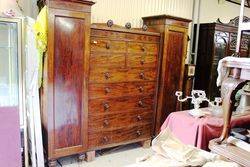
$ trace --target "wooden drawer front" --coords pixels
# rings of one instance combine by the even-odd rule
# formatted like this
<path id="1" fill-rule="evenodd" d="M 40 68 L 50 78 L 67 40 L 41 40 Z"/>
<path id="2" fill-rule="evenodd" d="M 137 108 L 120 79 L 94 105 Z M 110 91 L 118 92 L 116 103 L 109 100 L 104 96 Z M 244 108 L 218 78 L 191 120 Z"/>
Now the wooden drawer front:
<path id="1" fill-rule="evenodd" d="M 120 41 L 112 41 L 104 39 L 98 38 L 92 38 L 91 41 L 91 52 L 95 51 L 100 52 L 104 52 L 121 53 L 126 53 L 126 42 Z"/>
<path id="2" fill-rule="evenodd" d="M 155 92 L 155 82 L 133 82 L 129 83 L 124 83 L 106 84 L 90 84 L 89 87 L 89 99 L 104 98 L 116 97 L 127 96 L 143 95 L 150 94 L 154 94 Z"/>
<path id="3" fill-rule="evenodd" d="M 90 70 L 90 74 L 89 83 L 111 83 L 124 82 L 143 81 L 155 81 L 156 79 L 156 69 L 154 68 L 145 68 L 147 69 L 140 68 L 122 69 L 111 69 L 105 68 L 103 69 L 100 68 L 96 69 Z"/>
<path id="4" fill-rule="evenodd" d="M 100 113 L 117 112 L 124 111 L 124 109 L 126 109 L 125 113 L 126 112 L 134 110 L 147 109 L 153 110 L 153 107 L 154 95 L 150 95 L 146 96 L 142 96 L 128 97 L 124 97 L 105 99 L 101 99 L 89 100 L 89 115 L 97 114 Z"/>
<path id="5" fill-rule="evenodd" d="M 130 67 L 151 67 L 156 68 L 157 64 L 157 55 L 153 55 L 137 54 L 129 54 L 127 57 L 127 66 Z"/>
<path id="6" fill-rule="evenodd" d="M 95 148 L 113 144 L 112 145 L 114 146 L 119 143 L 126 142 L 143 139 L 147 139 L 151 138 L 152 134 L 152 124 L 146 124 L 148 125 L 139 126 L 135 126 L 117 129 L 115 130 L 104 131 L 96 132 L 91 132 L 90 130 L 89 135 L 88 142 L 89 148 Z"/>
<path id="7" fill-rule="evenodd" d="M 158 44 L 149 44 L 141 43 L 129 42 L 128 45 L 128 53 L 143 53 L 150 54 L 148 53 L 154 54 L 158 54 Z"/>
<path id="8" fill-rule="evenodd" d="M 101 115 L 95 115 L 89 116 L 89 130 L 91 131 L 96 130 L 94 131 L 99 131 L 111 129 L 115 129 L 123 127 L 125 127 L 128 125 L 133 125 L 145 124 L 153 123 L 153 111 L 151 110 L 136 110 L 132 112 L 127 112 L 111 114 L 109 113 Z"/>
<path id="9" fill-rule="evenodd" d="M 90 67 L 91 69 L 95 69 L 101 67 L 107 67 L 116 68 L 125 67 L 125 54 L 123 53 L 111 53 L 113 54 L 105 53 L 100 53 L 96 52 L 98 53 L 91 53 L 90 60 Z"/>
<path id="10" fill-rule="evenodd" d="M 160 37 L 158 36 L 140 34 L 128 33 L 122 32 L 108 31 L 93 29 L 91 29 L 91 37 L 99 37 L 112 39 L 119 40 L 134 41 L 151 42 L 159 43 L 160 41 Z"/>
<path id="11" fill-rule="evenodd" d="M 126 38 L 126 33 L 119 32 L 113 31 L 107 31 L 103 30 L 91 29 L 91 38 L 98 37 L 107 38 L 109 39 L 122 40 Z"/>

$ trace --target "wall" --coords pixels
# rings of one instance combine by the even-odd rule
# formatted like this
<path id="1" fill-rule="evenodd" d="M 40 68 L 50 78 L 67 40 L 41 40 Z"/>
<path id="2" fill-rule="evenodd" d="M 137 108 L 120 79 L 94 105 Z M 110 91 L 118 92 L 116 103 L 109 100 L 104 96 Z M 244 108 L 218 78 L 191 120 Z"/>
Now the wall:
<path id="1" fill-rule="evenodd" d="M 93 6 L 92 11 L 92 22 L 105 22 L 109 19 L 113 20 L 115 24 L 123 25 L 127 22 L 131 22 L 133 27 L 140 27 L 142 24 L 141 17 L 151 15 L 168 14 L 177 16 L 192 19 L 192 8 L 193 0 L 96 0 L 97 3 Z M 219 5 L 218 0 L 202 0 L 201 7 L 201 22 L 215 22 L 219 17 L 222 21 L 227 22 L 231 19 L 239 15 L 240 5 L 222 1 Z M 245 15 L 250 17 L 250 10 L 249 8 L 245 10 Z"/>

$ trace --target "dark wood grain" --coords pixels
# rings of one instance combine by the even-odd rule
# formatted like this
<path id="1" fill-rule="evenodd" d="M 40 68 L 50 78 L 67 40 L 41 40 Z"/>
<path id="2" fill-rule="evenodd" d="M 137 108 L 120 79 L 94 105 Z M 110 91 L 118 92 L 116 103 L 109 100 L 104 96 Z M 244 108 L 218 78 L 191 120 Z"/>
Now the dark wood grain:
<path id="1" fill-rule="evenodd" d="M 81 132 L 82 115 L 83 111 L 82 107 L 83 81 L 83 75 L 78 75 L 79 70 L 84 72 L 84 56 L 78 56 L 83 54 L 84 48 L 84 42 L 82 36 L 84 36 L 84 20 L 64 17 L 55 17 L 55 29 L 58 31 L 55 31 L 55 43 L 57 43 L 57 47 L 55 49 L 54 76 L 54 110 L 55 142 L 55 148 L 58 149 L 68 147 L 76 146 L 82 144 L 82 138 L 83 134 Z M 68 26 L 64 26 L 66 23 Z M 75 28 L 69 28 L 70 26 Z"/>
<path id="2" fill-rule="evenodd" d="M 90 51 L 90 9 L 93 2 L 89 1 L 67 1 L 53 0 L 48 2 L 48 50 L 44 60 L 44 72 L 43 83 L 41 91 L 41 112 L 43 131 L 44 146 L 47 158 L 52 162 L 58 158 L 74 154 L 82 153 L 87 150 L 88 132 L 87 134 L 88 123 L 87 119 L 88 113 L 88 91 L 87 87 L 89 70 L 88 66 Z"/>
<path id="3" fill-rule="evenodd" d="M 130 83 L 120 83 L 102 84 L 90 84 L 89 87 L 89 99 L 104 98 L 120 97 L 125 96 L 134 96 L 139 95 L 143 96 L 151 94 L 153 94 L 155 90 L 155 82 L 134 82 Z"/>
<path id="4" fill-rule="evenodd" d="M 115 68 L 111 69 L 107 68 L 98 68 L 90 70 L 90 83 L 117 83 L 126 82 L 145 81 L 155 81 L 157 76 L 156 71 L 156 69 L 152 68 L 135 68 L 131 69 L 125 68 L 126 69 L 119 68 Z"/>
<path id="5" fill-rule="evenodd" d="M 182 18 L 166 15 L 160 15 L 158 16 L 151 16 L 143 18 L 144 24 L 146 24 L 149 28 L 153 28 L 157 31 L 161 33 L 162 38 L 161 49 L 160 47 L 161 53 L 159 60 L 160 64 L 159 69 L 160 73 L 158 86 L 159 86 L 158 96 L 157 111 L 156 116 L 155 133 L 158 133 L 162 124 L 165 120 L 169 113 L 179 110 L 179 105 L 176 100 L 175 93 L 176 90 L 182 91 L 183 82 L 184 74 L 185 61 L 187 48 L 188 38 L 188 25 L 190 20 Z"/>
<path id="6" fill-rule="evenodd" d="M 154 95 L 149 95 L 147 96 L 132 96 L 111 98 L 105 99 L 107 98 L 102 99 L 98 99 L 90 100 L 89 103 L 89 114 L 91 115 L 97 113 L 114 112 L 118 112 L 123 111 L 128 112 L 129 110 L 142 109 L 153 109 L 153 107 Z M 124 110 L 124 107 L 126 107 L 126 110 Z"/>
<path id="7" fill-rule="evenodd" d="M 152 124 L 145 124 L 147 125 L 139 126 L 134 126 L 130 127 L 128 126 L 125 128 L 120 128 L 115 130 L 111 130 L 98 132 L 89 132 L 89 147 L 93 149 L 94 148 L 99 148 L 104 146 L 107 147 L 112 146 L 123 143 L 128 142 L 135 142 L 132 140 L 141 140 L 150 139 L 152 134 L 151 128 L 152 126 Z"/>
<path id="8" fill-rule="evenodd" d="M 153 114 L 153 110 L 145 110 L 141 109 L 143 110 L 125 111 L 119 111 L 122 113 L 115 113 L 117 114 L 106 112 L 108 113 L 101 114 L 103 115 L 97 114 L 89 116 L 89 131 L 97 131 L 110 130 L 119 128 L 123 127 L 127 127 L 128 125 L 132 126 L 133 125 L 147 124 L 151 124 L 153 123 L 153 119 L 152 114 Z"/>

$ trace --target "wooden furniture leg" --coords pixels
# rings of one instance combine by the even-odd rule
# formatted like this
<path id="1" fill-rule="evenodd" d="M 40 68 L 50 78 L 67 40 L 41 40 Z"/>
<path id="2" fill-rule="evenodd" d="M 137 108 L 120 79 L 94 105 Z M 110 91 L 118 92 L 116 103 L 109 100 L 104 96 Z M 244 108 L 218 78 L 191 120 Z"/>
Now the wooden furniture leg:
<path id="1" fill-rule="evenodd" d="M 48 163 L 48 167 L 56 167 L 57 161 L 55 160 L 49 160 Z"/>
<path id="2" fill-rule="evenodd" d="M 245 84 L 245 80 L 241 80 L 236 77 L 228 78 L 227 79 L 223 81 L 222 86 L 221 95 L 222 93 L 223 102 L 222 104 L 224 121 L 222 133 L 218 141 L 216 141 L 220 143 L 222 142 L 228 137 L 230 129 L 230 124 L 232 113 L 235 108 L 234 106 L 236 101 L 235 100 L 235 95 L 240 88 Z"/>
<path id="3" fill-rule="evenodd" d="M 95 151 L 89 151 L 91 152 L 86 152 L 86 155 L 85 160 L 88 162 L 93 161 L 95 158 Z"/>
<path id="4" fill-rule="evenodd" d="M 151 144 L 151 140 L 145 140 L 147 141 L 143 141 L 139 143 L 141 144 L 143 148 L 150 148 Z"/>
<path id="5" fill-rule="evenodd" d="M 79 154 L 78 157 L 78 161 L 81 162 L 84 160 L 85 160 L 85 154 Z"/>

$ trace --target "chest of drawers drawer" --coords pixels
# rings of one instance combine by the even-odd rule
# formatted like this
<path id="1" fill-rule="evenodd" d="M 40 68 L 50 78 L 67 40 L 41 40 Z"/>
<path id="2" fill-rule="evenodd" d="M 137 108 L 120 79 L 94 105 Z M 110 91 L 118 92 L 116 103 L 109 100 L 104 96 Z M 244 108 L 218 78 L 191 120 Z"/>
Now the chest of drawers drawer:
<path id="1" fill-rule="evenodd" d="M 141 68 L 121 69 L 115 69 L 103 68 L 100 68 L 96 69 L 90 70 L 90 74 L 89 83 L 112 83 L 125 82 L 144 81 L 155 81 L 156 79 L 156 69 L 154 68 Z"/>
<path id="2" fill-rule="evenodd" d="M 108 68 L 125 68 L 125 64 L 126 54 L 124 53 L 103 53 L 99 52 L 101 53 L 91 53 L 90 58 L 90 64 L 91 62 L 90 68 L 91 70 L 94 69 L 107 67 Z"/>
<path id="3" fill-rule="evenodd" d="M 131 41 L 146 42 L 155 42 L 155 43 L 159 42 L 160 38 L 159 36 L 155 36 L 142 34 L 133 34 L 124 32 L 108 31 L 95 29 L 91 29 L 91 38 L 105 38 L 119 40 Z"/>
<path id="4" fill-rule="evenodd" d="M 118 97 L 127 96 L 146 95 L 155 93 L 155 82 L 132 82 L 128 83 L 121 83 L 101 84 L 90 84 L 89 87 L 89 99 L 106 98 Z"/>
<path id="5" fill-rule="evenodd" d="M 113 114 L 111 113 L 107 113 L 100 115 L 91 115 L 89 118 L 89 125 L 88 127 L 90 131 L 100 131 L 112 129 L 114 130 L 118 128 L 126 127 L 128 125 L 132 126 L 133 125 L 149 124 L 154 122 L 153 121 L 154 116 L 153 114 L 153 110 L 136 110 L 129 112 L 117 113 Z"/>
<path id="6" fill-rule="evenodd" d="M 111 146 L 116 145 L 120 143 L 130 141 L 135 141 L 133 142 L 139 141 L 143 139 L 150 139 L 152 134 L 152 124 L 146 124 L 148 125 L 135 126 L 122 128 L 114 130 L 103 131 L 99 132 L 90 132 L 88 133 L 89 137 L 88 140 L 89 146 L 91 149 L 95 148 L 99 148 Z"/>
<path id="7" fill-rule="evenodd" d="M 109 113 L 125 112 L 123 113 L 133 110 L 148 109 L 153 110 L 154 95 L 149 95 L 147 96 L 139 96 L 129 97 L 131 96 L 125 97 L 121 97 L 105 99 L 95 99 L 89 100 L 89 115 L 99 114 L 102 113 L 106 113 L 111 112 Z"/>
<path id="8" fill-rule="evenodd" d="M 101 52 L 103 53 L 107 52 L 118 53 L 125 53 L 126 51 L 127 46 L 126 42 L 122 41 L 115 41 L 107 39 L 97 38 L 91 38 L 91 52 Z"/>
<path id="9" fill-rule="evenodd" d="M 141 53 L 154 54 L 158 54 L 158 44 L 156 43 L 150 44 L 144 43 L 128 42 L 128 46 L 127 47 L 128 53 Z"/>
<path id="10" fill-rule="evenodd" d="M 130 54 L 132 53 L 128 54 L 127 59 L 127 66 L 132 68 L 136 67 L 151 68 L 156 68 L 157 66 L 157 54 Z"/>

